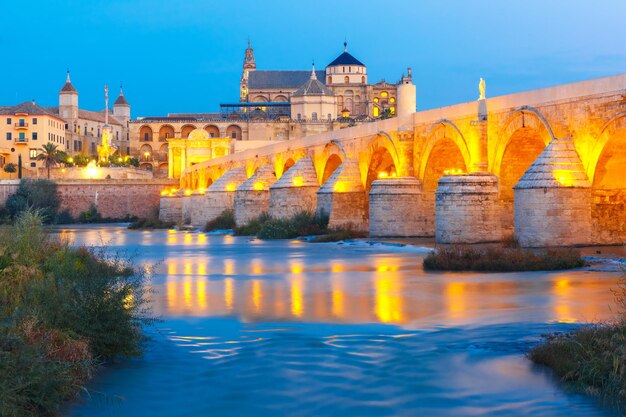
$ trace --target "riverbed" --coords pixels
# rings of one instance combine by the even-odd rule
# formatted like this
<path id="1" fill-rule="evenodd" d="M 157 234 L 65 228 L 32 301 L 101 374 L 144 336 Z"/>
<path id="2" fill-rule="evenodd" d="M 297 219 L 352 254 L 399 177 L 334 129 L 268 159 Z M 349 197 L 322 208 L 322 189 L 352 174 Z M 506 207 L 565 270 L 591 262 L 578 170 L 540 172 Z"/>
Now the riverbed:
<path id="1" fill-rule="evenodd" d="M 566 391 L 546 369 L 533 365 L 524 355 L 548 332 L 566 331 L 583 323 L 611 319 L 615 309 L 611 289 L 616 289 L 620 273 L 587 270 L 517 273 L 425 273 L 421 265 L 430 245 L 418 246 L 322 243 L 318 244 L 296 241 L 262 241 L 250 238 L 177 231 L 131 231 L 119 226 L 59 228 L 59 235 L 79 245 L 106 246 L 152 268 L 152 309 L 162 320 L 147 331 L 152 338 L 143 357 L 106 366 L 87 387 L 89 392 L 64 413 L 71 417 L 130 416 L 432 416 L 610 416 L 618 414 L 592 398 Z"/>

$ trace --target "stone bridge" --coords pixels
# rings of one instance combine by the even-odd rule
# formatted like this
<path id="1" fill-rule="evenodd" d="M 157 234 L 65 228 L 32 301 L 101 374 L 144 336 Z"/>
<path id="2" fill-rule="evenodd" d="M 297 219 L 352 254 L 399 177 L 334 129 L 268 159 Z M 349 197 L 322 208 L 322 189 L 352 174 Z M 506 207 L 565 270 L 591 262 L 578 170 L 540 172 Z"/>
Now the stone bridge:
<path id="1" fill-rule="evenodd" d="M 244 224 L 265 211 L 274 217 L 286 217 L 303 210 L 327 213 L 332 227 L 348 226 L 369 232 L 371 236 L 435 236 L 438 243 L 471 243 L 497 241 L 515 237 L 525 246 L 604 244 L 623 244 L 626 232 L 626 74 L 497 97 L 404 115 L 400 109 L 397 117 L 253 149 L 194 165 L 183 172 L 179 190 L 164 191 L 161 201 L 161 218 L 181 221 L 200 226 L 226 209 L 234 209 L 237 224 Z"/>

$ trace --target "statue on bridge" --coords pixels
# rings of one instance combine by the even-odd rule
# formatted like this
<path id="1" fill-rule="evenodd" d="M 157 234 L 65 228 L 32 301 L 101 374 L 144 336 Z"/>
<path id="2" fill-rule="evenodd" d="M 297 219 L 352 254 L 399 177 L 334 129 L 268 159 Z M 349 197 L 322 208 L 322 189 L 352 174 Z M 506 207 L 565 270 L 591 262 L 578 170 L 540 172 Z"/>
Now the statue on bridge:
<path id="1" fill-rule="evenodd" d="M 481 77 L 479 83 L 478 90 L 479 88 L 479 96 L 478 100 L 483 100 L 487 97 L 485 96 L 486 92 L 486 84 L 485 80 Z"/>

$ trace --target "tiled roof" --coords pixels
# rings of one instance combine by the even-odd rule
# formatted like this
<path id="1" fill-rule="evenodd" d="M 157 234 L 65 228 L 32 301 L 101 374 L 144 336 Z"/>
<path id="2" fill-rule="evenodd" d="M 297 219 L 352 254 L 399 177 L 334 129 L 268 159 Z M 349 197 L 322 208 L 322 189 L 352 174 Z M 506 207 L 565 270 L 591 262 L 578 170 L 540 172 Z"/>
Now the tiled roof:
<path id="1" fill-rule="evenodd" d="M 292 95 L 292 97 L 306 96 L 315 95 L 325 95 L 332 96 L 335 94 L 317 79 L 310 78 L 296 91 Z"/>
<path id="2" fill-rule="evenodd" d="M 348 65 L 352 65 L 365 66 L 365 65 L 349 53 L 345 51 L 334 60 L 327 66 Z"/>
<path id="3" fill-rule="evenodd" d="M 45 108 L 30 101 L 29 101 L 13 106 L 4 106 L 0 107 L 0 114 L 9 114 L 24 113 L 34 115 L 48 115 L 58 117 L 58 112 L 51 111 L 49 108 Z"/>
<path id="4" fill-rule="evenodd" d="M 61 92 L 77 92 L 77 91 L 74 87 L 71 82 L 66 82 L 63 87 L 62 86 Z"/>
<path id="5" fill-rule="evenodd" d="M 104 111 L 100 112 L 97 112 L 85 110 L 80 110 L 79 108 L 78 113 L 78 118 L 102 123 L 105 123 L 105 115 Z M 110 112 L 109 114 L 108 121 L 110 125 L 123 125 L 118 120 L 111 116 Z"/>
<path id="6" fill-rule="evenodd" d="M 268 89 L 266 88 L 277 89 L 283 88 L 286 89 L 295 89 L 299 87 L 309 79 L 311 72 L 309 71 L 268 71 L 264 70 L 260 71 L 256 70 L 249 73 L 249 78 L 248 85 L 249 89 Z M 315 72 L 319 79 L 324 80 L 325 78 L 325 70 Z"/>
<path id="7" fill-rule="evenodd" d="M 114 105 L 129 105 L 128 101 L 127 101 L 123 95 L 120 95 L 116 100 L 114 103 Z"/>
<path id="8" fill-rule="evenodd" d="M 537 159 L 533 162 L 514 187 L 514 189 L 555 188 L 568 187 L 585 188 L 591 186 L 578 153 L 571 138 L 554 138 L 541 153 Z"/>

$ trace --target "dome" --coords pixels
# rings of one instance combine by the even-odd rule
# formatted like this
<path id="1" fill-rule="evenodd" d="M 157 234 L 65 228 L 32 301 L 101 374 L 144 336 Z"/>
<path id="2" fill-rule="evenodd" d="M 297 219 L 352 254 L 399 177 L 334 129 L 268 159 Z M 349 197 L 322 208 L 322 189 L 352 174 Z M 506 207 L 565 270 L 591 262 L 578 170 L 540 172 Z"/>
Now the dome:
<path id="1" fill-rule="evenodd" d="M 189 133 L 188 140 L 208 140 L 210 137 L 208 132 L 203 129 L 196 129 Z"/>
<path id="2" fill-rule="evenodd" d="M 344 52 L 337 57 L 337 58 L 327 65 L 327 67 L 348 65 L 361 66 L 365 67 L 365 65 L 356 58 L 347 52 L 347 44 L 348 43 L 344 42 Z"/>

